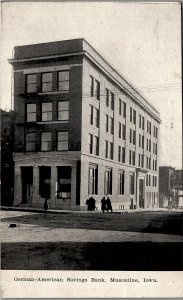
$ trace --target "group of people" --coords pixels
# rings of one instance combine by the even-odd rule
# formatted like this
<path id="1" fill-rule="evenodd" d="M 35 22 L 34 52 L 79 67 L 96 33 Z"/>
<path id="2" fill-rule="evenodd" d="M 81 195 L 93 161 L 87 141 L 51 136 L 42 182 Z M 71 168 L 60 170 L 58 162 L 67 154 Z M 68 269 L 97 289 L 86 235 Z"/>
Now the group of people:
<path id="1" fill-rule="evenodd" d="M 104 196 L 101 201 L 101 209 L 103 212 L 107 211 L 107 212 L 111 211 L 111 214 L 113 212 L 112 207 L 112 206 L 109 196 L 107 196 L 107 200 L 105 197 L 106 196 Z"/>
<path id="2" fill-rule="evenodd" d="M 104 213 L 105 211 L 109 212 L 109 211 L 113 212 L 112 207 L 111 201 L 108 195 L 107 198 L 104 196 L 101 201 L 101 209 Z M 86 200 L 86 204 L 88 207 L 88 211 L 94 211 L 96 208 L 96 201 L 92 196 L 90 197 Z"/>

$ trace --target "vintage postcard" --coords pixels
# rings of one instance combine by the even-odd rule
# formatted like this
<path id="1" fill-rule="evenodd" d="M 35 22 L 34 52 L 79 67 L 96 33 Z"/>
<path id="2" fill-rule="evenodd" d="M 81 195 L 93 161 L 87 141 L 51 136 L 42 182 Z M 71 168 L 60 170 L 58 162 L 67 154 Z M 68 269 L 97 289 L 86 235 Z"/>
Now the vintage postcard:
<path id="1" fill-rule="evenodd" d="M 181 2 L 174 2 L 72 1 L 1 1 L 1 8 L 1 238 L 1 298 L 183 298 L 183 232 L 182 228 L 183 212 L 182 126 L 181 16 Z"/>

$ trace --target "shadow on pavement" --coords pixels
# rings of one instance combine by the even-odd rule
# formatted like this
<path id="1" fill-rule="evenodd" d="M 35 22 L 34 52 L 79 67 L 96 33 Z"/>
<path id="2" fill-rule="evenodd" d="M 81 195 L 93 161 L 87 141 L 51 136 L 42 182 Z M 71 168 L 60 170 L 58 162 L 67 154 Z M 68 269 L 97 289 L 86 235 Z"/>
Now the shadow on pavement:
<path id="1" fill-rule="evenodd" d="M 125 270 L 132 271 L 179 271 L 183 270 L 183 262 L 182 257 L 183 243 L 137 243 L 130 242 L 122 243 L 92 243 L 66 242 L 46 243 L 40 242 L 38 243 L 2 243 L 2 269 L 29 270 L 108 270 L 121 271 Z"/>

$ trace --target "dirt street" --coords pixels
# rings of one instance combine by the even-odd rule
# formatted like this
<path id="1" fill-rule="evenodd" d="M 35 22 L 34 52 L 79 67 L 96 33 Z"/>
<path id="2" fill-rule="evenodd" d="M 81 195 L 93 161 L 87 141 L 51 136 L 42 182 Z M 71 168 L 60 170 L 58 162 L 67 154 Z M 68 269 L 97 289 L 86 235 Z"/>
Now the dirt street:
<path id="1" fill-rule="evenodd" d="M 117 214 L 89 213 L 70 213 L 50 214 L 14 211 L 1 211 L 2 253 L 2 269 L 37 269 L 70 270 L 74 269 L 79 270 L 178 270 L 182 269 L 181 254 L 183 244 L 182 227 L 182 213 L 178 212 L 142 212 Z M 16 227 L 10 228 L 9 224 L 16 224 Z M 171 260 L 169 253 L 171 253 Z"/>

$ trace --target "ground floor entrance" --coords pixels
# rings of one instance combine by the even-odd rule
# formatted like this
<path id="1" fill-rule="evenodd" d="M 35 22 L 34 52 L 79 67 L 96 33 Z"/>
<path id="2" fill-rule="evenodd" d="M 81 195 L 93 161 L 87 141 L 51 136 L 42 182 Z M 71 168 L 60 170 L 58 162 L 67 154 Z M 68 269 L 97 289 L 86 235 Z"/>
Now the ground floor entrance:
<path id="1" fill-rule="evenodd" d="M 50 208 L 65 209 L 77 209 L 80 204 L 80 198 L 79 194 L 80 190 L 80 161 L 76 160 L 63 159 L 63 157 L 58 159 L 54 158 L 50 158 L 40 157 L 41 158 L 23 160 L 19 163 L 15 163 L 15 171 L 14 200 L 14 206 L 18 206 L 20 205 L 34 207 L 44 207 L 44 200 L 47 199 Z"/>

